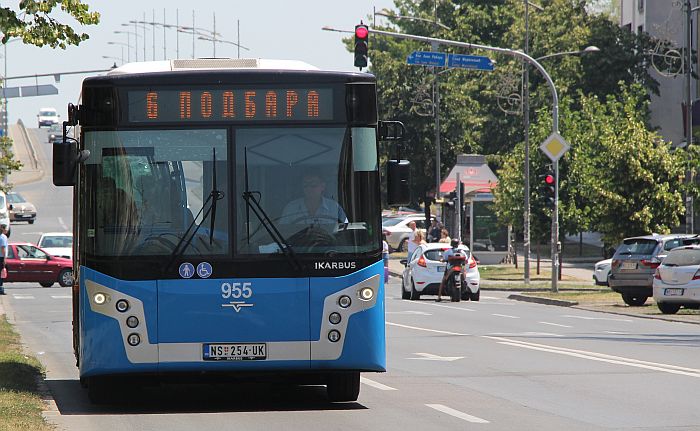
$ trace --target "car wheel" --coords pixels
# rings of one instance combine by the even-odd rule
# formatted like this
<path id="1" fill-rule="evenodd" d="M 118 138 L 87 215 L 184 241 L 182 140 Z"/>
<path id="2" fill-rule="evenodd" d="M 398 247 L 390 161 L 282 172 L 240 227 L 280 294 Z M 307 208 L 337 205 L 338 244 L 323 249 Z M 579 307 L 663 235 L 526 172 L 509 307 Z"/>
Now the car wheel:
<path id="1" fill-rule="evenodd" d="M 610 274 L 608 274 L 606 280 L 605 285 L 609 287 L 610 285 Z"/>
<path id="2" fill-rule="evenodd" d="M 405 239 L 401 240 L 396 250 L 399 252 L 402 252 L 407 251 L 407 248 L 406 248 L 408 240 L 407 238 L 403 238 Z"/>
<path id="3" fill-rule="evenodd" d="M 419 300 L 420 298 L 420 293 L 415 289 L 415 285 L 413 281 L 411 281 L 411 285 L 410 300 Z"/>
<path id="4" fill-rule="evenodd" d="M 28 220 L 28 224 L 34 224 L 34 221 L 36 220 Z"/>
<path id="5" fill-rule="evenodd" d="M 49 288 L 53 286 L 54 283 L 52 282 L 41 282 L 39 283 L 42 287 L 47 288 Z"/>
<path id="6" fill-rule="evenodd" d="M 631 293 L 624 293 L 622 294 L 621 295 L 623 300 L 627 305 L 632 306 L 643 306 L 646 301 L 648 297 L 647 296 L 630 294 Z"/>
<path id="7" fill-rule="evenodd" d="M 405 283 L 402 281 L 401 289 L 402 293 L 402 298 L 403 300 L 407 300 L 411 298 L 411 292 L 406 290 L 405 287 Z"/>
<path id="8" fill-rule="evenodd" d="M 70 269 L 63 269 L 59 274 L 58 281 L 61 287 L 68 287 L 72 286 L 73 282 L 73 277 L 72 270 Z"/>
<path id="9" fill-rule="evenodd" d="M 658 302 L 657 305 L 660 311 L 664 314 L 676 314 L 679 310 L 681 306 L 680 304 L 666 303 L 662 302 Z"/>
<path id="10" fill-rule="evenodd" d="M 478 292 L 473 293 L 469 293 L 469 297 L 471 301 L 479 301 L 480 299 L 480 290 L 476 291 Z"/>

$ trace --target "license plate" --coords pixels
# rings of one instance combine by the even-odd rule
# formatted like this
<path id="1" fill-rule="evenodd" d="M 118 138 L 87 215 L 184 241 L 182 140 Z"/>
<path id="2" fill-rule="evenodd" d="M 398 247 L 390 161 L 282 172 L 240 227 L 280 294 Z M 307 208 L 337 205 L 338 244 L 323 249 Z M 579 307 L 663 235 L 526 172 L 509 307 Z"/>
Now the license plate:
<path id="1" fill-rule="evenodd" d="M 436 267 L 437 272 L 444 272 L 445 270 L 445 266 L 443 265 L 439 266 Z"/>
<path id="2" fill-rule="evenodd" d="M 230 360 L 234 361 L 253 360 L 262 360 L 266 359 L 266 343 L 240 343 L 238 344 L 203 344 L 203 360 Z"/>
<path id="3" fill-rule="evenodd" d="M 667 296 L 682 296 L 684 292 L 684 289 L 680 288 L 666 288 L 664 291 L 664 295 Z"/>
<path id="4" fill-rule="evenodd" d="M 621 269 L 626 270 L 636 269 L 637 265 L 637 263 L 635 262 L 622 262 L 621 267 Z"/>

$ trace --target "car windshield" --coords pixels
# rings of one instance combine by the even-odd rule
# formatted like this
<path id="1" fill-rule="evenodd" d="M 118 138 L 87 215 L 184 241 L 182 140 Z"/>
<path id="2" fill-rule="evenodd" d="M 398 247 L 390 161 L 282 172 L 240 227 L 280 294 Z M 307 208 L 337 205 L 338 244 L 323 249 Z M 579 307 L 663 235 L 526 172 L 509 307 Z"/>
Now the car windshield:
<path id="1" fill-rule="evenodd" d="M 617 249 L 617 254 L 640 255 L 648 255 L 652 254 L 657 245 L 657 241 L 652 239 L 645 239 L 635 238 L 633 239 L 628 239 L 624 240 L 623 244 Z"/>
<path id="2" fill-rule="evenodd" d="M 73 239 L 72 236 L 45 236 L 40 240 L 39 247 L 72 247 L 73 243 Z"/>
<path id="3" fill-rule="evenodd" d="M 26 202 L 26 201 L 20 194 L 16 193 L 10 193 L 8 194 L 7 195 L 7 199 L 9 203 L 19 203 Z"/>
<path id="4" fill-rule="evenodd" d="M 393 217 L 389 217 L 387 218 L 383 218 L 382 221 L 382 226 L 385 227 L 394 226 L 398 224 L 404 219 L 401 218 Z"/>
<path id="5" fill-rule="evenodd" d="M 40 115 L 43 116 L 55 116 L 58 114 L 54 111 L 46 110 L 42 110 L 41 112 L 40 110 Z"/>
<path id="6" fill-rule="evenodd" d="M 670 251 L 663 261 L 663 265 L 668 266 L 691 266 L 700 265 L 700 249 L 694 248 L 683 248 Z"/>

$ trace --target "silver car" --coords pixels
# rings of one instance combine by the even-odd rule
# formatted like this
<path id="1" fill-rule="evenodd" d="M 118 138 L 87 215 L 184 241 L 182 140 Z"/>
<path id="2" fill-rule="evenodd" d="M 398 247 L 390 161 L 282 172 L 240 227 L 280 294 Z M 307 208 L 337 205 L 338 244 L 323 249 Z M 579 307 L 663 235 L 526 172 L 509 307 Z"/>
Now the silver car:
<path id="1" fill-rule="evenodd" d="M 689 245 L 671 250 L 656 270 L 653 282 L 653 295 L 659 309 L 663 314 L 675 314 L 682 307 L 696 309 L 700 308 L 700 245 Z"/>
<path id="2" fill-rule="evenodd" d="M 416 229 L 426 230 L 425 217 L 424 213 L 415 213 L 417 214 L 383 217 L 382 222 L 383 233 L 386 235 L 386 240 L 390 247 L 390 252 L 397 251 L 406 251 L 406 247 L 411 230 L 407 225 L 413 220 L 416 224 Z"/>
<path id="3" fill-rule="evenodd" d="M 624 239 L 612 258 L 611 271 L 608 280 L 610 288 L 614 291 L 620 293 L 624 302 L 631 306 L 641 306 L 653 295 L 652 284 L 655 271 L 669 251 L 683 244 L 683 239 L 693 235 L 674 234 L 670 235 L 659 235 L 655 234 Z"/>

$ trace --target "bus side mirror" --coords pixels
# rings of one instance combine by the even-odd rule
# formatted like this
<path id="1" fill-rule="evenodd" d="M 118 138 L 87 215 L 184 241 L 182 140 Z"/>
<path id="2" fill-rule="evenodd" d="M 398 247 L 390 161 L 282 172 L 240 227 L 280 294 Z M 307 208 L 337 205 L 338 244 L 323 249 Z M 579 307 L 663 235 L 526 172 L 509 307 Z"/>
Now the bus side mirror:
<path id="1" fill-rule="evenodd" d="M 407 160 L 389 160 L 387 163 L 387 188 L 388 192 L 387 201 L 388 205 L 392 206 L 401 205 L 406 205 L 410 203 L 410 162 Z"/>
<path id="2" fill-rule="evenodd" d="M 77 153 L 77 143 L 71 139 L 66 141 L 55 141 L 53 144 L 53 183 L 57 186 L 74 186 L 76 181 L 77 164 L 78 160 Z"/>

